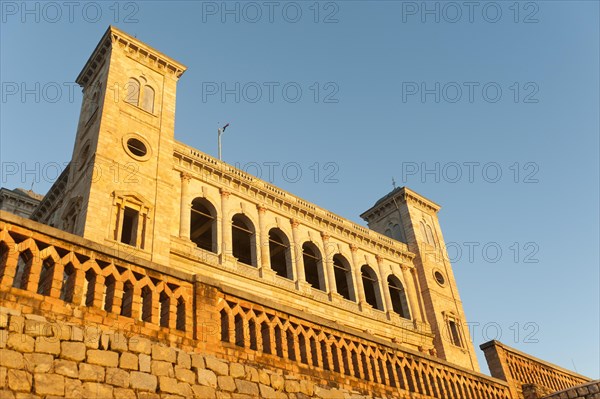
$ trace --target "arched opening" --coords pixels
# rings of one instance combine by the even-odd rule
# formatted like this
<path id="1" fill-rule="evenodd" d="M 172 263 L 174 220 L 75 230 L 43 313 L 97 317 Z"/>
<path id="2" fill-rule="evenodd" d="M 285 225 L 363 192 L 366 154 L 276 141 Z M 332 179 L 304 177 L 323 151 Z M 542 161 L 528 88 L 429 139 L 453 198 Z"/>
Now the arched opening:
<path id="1" fill-rule="evenodd" d="M 132 316 L 132 307 L 133 303 L 134 287 L 130 281 L 126 281 L 124 285 L 123 290 L 123 294 L 122 301 L 121 310 L 120 314 L 123 316 L 130 317 Z"/>
<path id="2" fill-rule="evenodd" d="M 159 297 L 159 312 L 160 318 L 159 323 L 161 327 L 169 327 L 170 305 L 170 298 L 163 290 Z"/>
<path id="3" fill-rule="evenodd" d="M 403 286 L 399 279 L 395 275 L 390 275 L 387 280 L 393 311 L 398 314 L 402 317 L 406 319 L 411 319 L 411 317 L 405 291 Z"/>
<path id="4" fill-rule="evenodd" d="M 54 260 L 51 258 L 46 258 L 43 262 L 40 274 L 38 285 L 37 293 L 45 296 L 49 296 L 52 286 L 52 281 L 54 276 L 55 264 Z"/>
<path id="5" fill-rule="evenodd" d="M 108 312 L 111 312 L 113 307 L 115 287 L 116 282 L 114 277 L 110 274 L 105 280 L 104 288 L 103 309 Z"/>
<path id="6" fill-rule="evenodd" d="M 261 340 L 264 354 L 265 353 L 271 354 L 271 341 L 270 330 L 269 326 L 266 321 L 263 321 L 260 328 L 261 332 Z"/>
<path id="7" fill-rule="evenodd" d="M 76 275 L 75 270 L 72 264 L 68 263 L 64 268 L 60 295 L 60 299 L 64 301 L 69 303 L 73 301 L 74 290 L 75 284 L 75 277 Z"/>
<path id="8" fill-rule="evenodd" d="M 398 224 L 394 224 L 392 228 L 392 237 L 397 240 L 403 242 L 405 242 L 404 233 L 402 227 Z"/>
<path id="9" fill-rule="evenodd" d="M 0 280 L 4 275 L 5 271 L 9 253 L 9 249 L 7 244 L 4 241 L 0 242 Z"/>
<path id="10" fill-rule="evenodd" d="M 85 294 L 83 298 L 83 305 L 89 307 L 93 306 L 95 294 L 95 288 L 97 275 L 93 269 L 89 269 L 85 274 L 84 291 Z"/>
<path id="11" fill-rule="evenodd" d="M 13 282 L 13 287 L 21 289 L 26 289 L 29 279 L 29 277 L 33 260 L 33 256 L 30 250 L 28 249 L 19 254 L 16 271 Z"/>
<path id="12" fill-rule="evenodd" d="M 322 262 L 321 254 L 317 247 L 312 242 L 305 242 L 302 247 L 303 253 L 303 258 L 306 280 L 309 283 L 315 288 L 320 290 L 325 291 L 325 286 Z"/>
<path id="13" fill-rule="evenodd" d="M 350 266 L 347 260 L 340 254 L 336 254 L 333 258 L 334 273 L 337 290 L 338 293 L 348 300 L 355 301 L 352 275 Z"/>
<path id="14" fill-rule="evenodd" d="M 232 219 L 232 237 L 233 255 L 239 262 L 256 267 L 256 250 L 255 231 L 252 223 L 244 214 L 235 214 Z"/>
<path id="15" fill-rule="evenodd" d="M 372 268 L 367 265 L 363 265 L 361 269 L 361 273 L 363 285 L 365 296 L 365 300 L 374 308 L 379 310 L 383 310 L 383 305 L 380 292 L 378 279 L 376 274 Z"/>
<path id="16" fill-rule="evenodd" d="M 249 348 L 252 350 L 257 350 L 257 340 L 256 327 L 256 323 L 254 319 L 250 319 L 248 323 L 249 335 Z"/>
<path id="17" fill-rule="evenodd" d="M 145 322 L 152 322 L 152 290 L 146 285 L 141 291 L 141 313 L 140 311 L 141 320 Z"/>
<path id="18" fill-rule="evenodd" d="M 186 331 L 186 314 L 185 303 L 182 297 L 177 300 L 177 312 L 176 329 L 180 331 Z"/>
<path id="19" fill-rule="evenodd" d="M 131 77 L 126 85 L 126 93 L 125 102 L 132 104 L 137 106 L 139 104 L 140 90 L 140 85 L 139 81 Z"/>
<path id="20" fill-rule="evenodd" d="M 293 274 L 291 268 L 291 258 L 289 241 L 283 231 L 277 228 L 272 228 L 269 232 L 269 249 L 271 268 L 275 271 L 277 275 L 290 279 L 293 279 Z"/>
<path id="21" fill-rule="evenodd" d="M 226 342 L 230 342 L 229 333 L 230 329 L 229 322 L 229 318 L 227 313 L 224 308 L 220 313 L 221 327 L 221 341 Z"/>
<path id="22" fill-rule="evenodd" d="M 210 202 L 203 198 L 197 198 L 192 201 L 191 215 L 190 240 L 195 243 L 198 247 L 211 252 L 217 253 L 217 224 L 216 211 Z"/>
<path id="23" fill-rule="evenodd" d="M 147 85 L 145 85 L 143 89 L 141 108 L 148 112 L 153 113 L 154 109 L 154 104 L 155 92 L 153 88 Z"/>
<path id="24" fill-rule="evenodd" d="M 244 347 L 245 345 L 244 334 L 244 321 L 241 315 L 237 314 L 234 319 L 235 331 L 235 345 L 240 347 Z"/>

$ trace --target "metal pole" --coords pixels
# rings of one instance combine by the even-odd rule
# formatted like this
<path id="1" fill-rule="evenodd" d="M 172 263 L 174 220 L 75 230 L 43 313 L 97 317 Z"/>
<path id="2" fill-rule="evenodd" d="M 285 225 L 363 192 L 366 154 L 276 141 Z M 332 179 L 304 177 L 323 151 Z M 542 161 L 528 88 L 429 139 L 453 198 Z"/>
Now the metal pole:
<path id="1" fill-rule="evenodd" d="M 218 156 L 219 160 L 222 160 L 222 151 L 221 140 L 221 136 L 223 132 L 223 131 L 220 127 L 218 130 Z"/>

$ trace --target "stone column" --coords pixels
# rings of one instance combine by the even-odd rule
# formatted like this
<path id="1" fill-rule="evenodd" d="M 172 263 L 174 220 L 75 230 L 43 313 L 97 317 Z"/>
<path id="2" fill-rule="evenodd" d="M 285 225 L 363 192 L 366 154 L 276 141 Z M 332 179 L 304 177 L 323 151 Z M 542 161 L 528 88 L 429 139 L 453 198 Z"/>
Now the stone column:
<path id="1" fill-rule="evenodd" d="M 290 221 L 292 229 L 292 256 L 293 258 L 292 263 L 295 268 L 294 273 L 296 280 L 296 288 L 302 291 L 306 291 L 310 288 L 310 284 L 306 282 L 305 270 L 304 266 L 302 245 L 299 239 L 299 235 L 298 228 L 300 224 L 298 220 L 292 218 Z"/>
<path id="2" fill-rule="evenodd" d="M 406 285 L 405 290 L 406 295 L 407 293 L 407 299 L 409 303 L 409 307 L 413 321 L 418 322 L 422 322 L 422 315 L 420 309 L 420 305 L 417 296 L 417 291 L 414 284 L 414 278 L 411 270 L 415 268 L 401 263 L 401 267 L 403 274 L 404 280 Z"/>
<path id="3" fill-rule="evenodd" d="M 338 295 L 333 266 L 333 256 L 329 243 L 330 236 L 326 233 L 321 233 L 323 243 L 324 253 L 324 257 L 323 262 L 327 276 L 328 282 L 328 292 L 331 298 L 334 294 Z"/>
<path id="4" fill-rule="evenodd" d="M 259 218 L 259 229 L 258 233 L 260 250 L 260 261 L 259 265 L 261 277 L 269 278 L 273 278 L 275 272 L 271 270 L 270 262 L 269 245 L 269 240 L 268 231 L 266 231 L 266 208 L 260 205 L 257 205 L 258 214 Z"/>
<path id="5" fill-rule="evenodd" d="M 180 219 L 179 234 L 180 238 L 190 240 L 191 208 L 191 202 L 189 198 L 189 183 L 191 179 L 191 175 L 182 171 L 180 174 L 181 178 L 181 188 L 180 211 Z"/>
<path id="6" fill-rule="evenodd" d="M 385 309 L 388 319 L 391 319 L 391 315 L 393 312 L 393 306 L 390 295 L 389 288 L 386 281 L 385 276 L 385 270 L 384 261 L 381 256 L 377 255 L 376 258 L 378 265 L 380 279 L 379 283 L 382 297 L 384 304 Z"/>
<path id="7" fill-rule="evenodd" d="M 221 244 L 221 261 L 222 263 L 227 260 L 232 259 L 233 255 L 232 250 L 232 242 L 231 221 L 228 215 L 228 200 L 231 193 L 225 189 L 220 189 L 221 199 Z"/>
<path id="8" fill-rule="evenodd" d="M 350 245 L 351 255 L 351 266 L 354 277 L 355 282 L 354 286 L 356 299 L 361 309 L 364 310 L 365 305 L 368 307 L 372 307 L 366 301 L 365 297 L 364 288 L 362 280 L 361 266 L 359 264 L 357 254 L 358 247 L 352 244 Z"/>

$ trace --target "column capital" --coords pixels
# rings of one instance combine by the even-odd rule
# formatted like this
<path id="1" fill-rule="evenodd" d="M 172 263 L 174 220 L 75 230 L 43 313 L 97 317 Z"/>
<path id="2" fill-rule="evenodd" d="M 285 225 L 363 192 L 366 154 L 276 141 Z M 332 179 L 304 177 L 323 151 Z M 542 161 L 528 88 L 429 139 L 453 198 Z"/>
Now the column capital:
<path id="1" fill-rule="evenodd" d="M 378 264 L 382 264 L 384 259 L 382 256 L 378 255 L 375 256 L 375 257 Z"/>
<path id="2" fill-rule="evenodd" d="M 256 205 L 256 206 L 259 213 L 264 213 L 262 214 L 266 213 L 266 211 L 267 209 L 263 206 L 259 204 Z"/>
<path id="3" fill-rule="evenodd" d="M 222 197 L 228 198 L 230 196 L 231 192 L 223 188 L 222 188 L 219 190 Z"/>
<path id="4" fill-rule="evenodd" d="M 182 181 L 188 182 L 192 179 L 192 175 L 186 172 L 182 172 L 184 171 L 180 172 L 180 176 Z"/>
<path id="5" fill-rule="evenodd" d="M 351 252 L 355 253 L 356 251 L 357 253 L 358 247 L 354 244 L 350 244 L 350 248 Z"/>
<path id="6" fill-rule="evenodd" d="M 400 264 L 401 269 L 403 272 L 410 271 L 413 269 L 415 268 L 405 264 Z"/>
<path id="7" fill-rule="evenodd" d="M 328 233 L 322 232 L 321 231 L 321 236 L 324 241 L 328 241 L 330 239 L 330 235 Z"/>
<path id="8" fill-rule="evenodd" d="M 290 218 L 290 223 L 292 228 L 294 229 L 297 228 L 300 224 L 300 222 L 296 219 L 292 218 L 291 220 Z"/>

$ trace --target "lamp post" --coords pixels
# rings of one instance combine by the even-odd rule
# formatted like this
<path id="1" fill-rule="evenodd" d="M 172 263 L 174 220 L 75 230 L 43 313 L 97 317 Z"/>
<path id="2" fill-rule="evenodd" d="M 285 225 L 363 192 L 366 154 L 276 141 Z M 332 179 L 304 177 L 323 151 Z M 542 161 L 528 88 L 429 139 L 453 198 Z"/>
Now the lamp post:
<path id="1" fill-rule="evenodd" d="M 226 125 L 221 128 L 218 129 L 218 156 L 219 160 L 222 160 L 222 152 L 221 137 L 222 135 L 225 131 L 228 126 L 229 128 L 229 123 L 226 124 Z"/>

